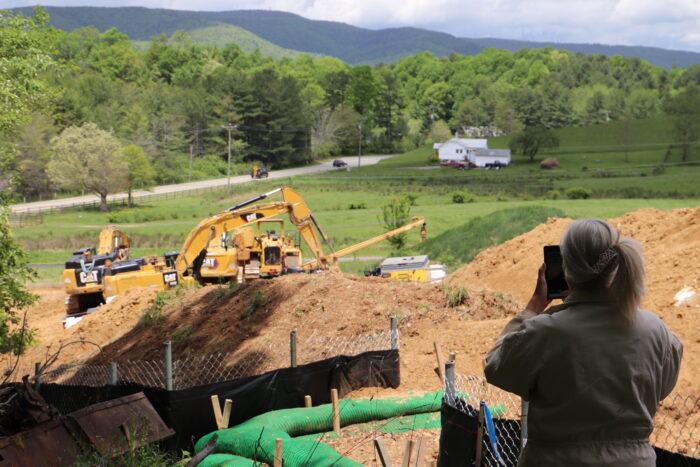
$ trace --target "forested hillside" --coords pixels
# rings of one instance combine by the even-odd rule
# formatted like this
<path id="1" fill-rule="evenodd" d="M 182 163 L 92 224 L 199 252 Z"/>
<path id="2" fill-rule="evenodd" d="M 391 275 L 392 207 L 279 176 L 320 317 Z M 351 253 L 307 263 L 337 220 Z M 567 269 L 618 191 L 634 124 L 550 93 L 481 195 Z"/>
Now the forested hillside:
<path id="1" fill-rule="evenodd" d="M 335 57 L 352 64 L 390 62 L 428 50 L 441 58 L 453 53 L 473 55 L 487 48 L 498 48 L 515 52 L 523 48 L 542 48 L 550 46 L 559 49 L 565 49 L 574 53 L 616 55 L 641 58 L 655 65 L 671 68 L 674 64 L 683 67 L 700 63 L 700 53 L 677 51 L 651 47 L 606 45 L 600 44 L 550 43 L 483 38 L 462 38 L 440 32 L 408 27 L 374 30 L 361 28 L 338 22 L 310 20 L 294 14 L 278 11 L 245 10 L 216 12 L 184 11 L 132 7 L 112 8 L 88 7 L 48 7 L 52 26 L 68 31 L 87 26 L 93 26 L 102 31 L 115 27 L 136 40 L 149 40 L 152 36 L 162 34 L 170 35 L 179 30 L 190 32 L 197 41 L 211 42 L 209 36 L 201 36 L 191 31 L 225 24 L 238 26 L 282 48 Z M 32 12 L 30 8 L 16 9 L 26 14 Z"/>
<path id="2" fill-rule="evenodd" d="M 309 163 L 315 159 L 344 153 L 355 154 L 361 145 L 363 152 L 392 152 L 408 150 L 432 140 L 442 140 L 454 133 L 513 134 L 532 129 L 548 129 L 594 124 L 612 120 L 644 119 L 668 112 L 682 116 L 696 113 L 700 66 L 668 70 L 637 59 L 580 55 L 550 48 L 512 52 L 487 49 L 474 56 L 454 54 L 442 59 L 427 51 L 390 64 L 353 66 L 334 58 L 313 59 L 307 56 L 274 60 L 257 52 L 245 54 L 235 43 L 220 47 L 194 43 L 186 33 L 155 37 L 141 52 L 133 49 L 128 36 L 114 29 L 101 33 L 95 28 L 83 28 L 70 32 L 55 31 L 52 38 L 54 59 L 70 66 L 48 77 L 56 96 L 50 113 L 37 113 L 30 124 L 16 128 L 16 152 L 17 195 L 33 199 L 64 190 L 75 192 L 91 188 L 66 182 L 57 173 L 55 136 L 70 128 L 92 123 L 109 133 L 138 161 L 129 165 L 129 188 L 226 174 L 229 128 L 234 172 L 247 170 L 252 164 L 262 164 L 273 169 Z M 679 122 L 691 122 L 691 126 L 677 129 L 679 144 L 697 139 L 697 118 L 678 118 Z"/>

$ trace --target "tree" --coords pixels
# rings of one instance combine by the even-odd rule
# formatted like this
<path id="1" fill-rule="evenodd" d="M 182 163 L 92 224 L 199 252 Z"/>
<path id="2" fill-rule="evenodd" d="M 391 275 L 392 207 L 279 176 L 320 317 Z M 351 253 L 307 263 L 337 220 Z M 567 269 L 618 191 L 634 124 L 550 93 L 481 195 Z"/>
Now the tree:
<path id="1" fill-rule="evenodd" d="M 35 9 L 35 18 L 28 18 L 5 11 L 0 12 L 0 95 L 0 139 L 4 143 L 0 147 L 0 175 L 0 200 L 0 353 L 20 356 L 32 338 L 32 333 L 18 315 L 20 311 L 33 303 L 37 298 L 26 290 L 24 283 L 35 275 L 27 266 L 28 260 L 26 255 L 12 238 L 9 226 L 8 196 L 4 194 L 11 178 L 5 175 L 14 163 L 14 149 L 10 143 L 19 124 L 28 121 L 32 111 L 43 108 L 49 100 L 51 94 L 41 77 L 43 72 L 56 65 L 50 55 L 52 40 L 50 31 L 47 26 L 48 17 L 42 9 Z M 2 382 L 8 380 L 9 372 Z"/>
<path id="2" fill-rule="evenodd" d="M 541 148 L 555 148 L 559 146 L 559 142 L 558 138 L 553 132 L 542 127 L 526 127 L 524 131 L 514 136 L 510 141 L 510 149 L 515 153 L 519 152 L 528 157 L 530 162 L 534 162 L 534 158 Z"/>
<path id="3" fill-rule="evenodd" d="M 15 149 L 12 143 L 12 139 L 20 124 L 28 122 L 32 112 L 44 109 L 54 94 L 41 77 L 43 73 L 55 66 L 56 62 L 51 58 L 53 34 L 47 25 L 49 17 L 44 10 L 37 7 L 34 11 L 34 18 L 27 18 L 20 14 L 13 14 L 7 11 L 0 11 L 0 84 L 0 135 L 0 190 L 4 191 L 11 182 L 10 174 L 16 171 L 15 162 Z"/>
<path id="4" fill-rule="evenodd" d="M 697 141 L 700 136 L 700 87 L 692 83 L 682 92 L 673 97 L 669 102 L 667 110 L 673 117 L 673 129 L 676 137 L 682 148 L 682 161 L 687 161 L 690 154 L 690 148 L 691 144 Z"/>
<path id="5" fill-rule="evenodd" d="M 135 144 L 131 144 L 122 149 L 122 154 L 128 166 L 127 182 L 128 202 L 129 207 L 133 206 L 132 199 L 132 190 L 135 188 L 147 188 L 152 186 L 155 181 L 155 172 L 143 149 Z"/>
<path id="6" fill-rule="evenodd" d="M 32 332 L 25 327 L 23 321 L 18 315 L 19 311 L 33 303 L 38 298 L 26 290 L 24 284 L 36 274 L 27 267 L 28 257 L 16 243 L 12 237 L 9 226 L 9 209 L 6 205 L 7 201 L 4 195 L 0 195 L 0 354 L 12 353 L 17 356 L 21 355 L 32 338 Z"/>
<path id="7" fill-rule="evenodd" d="M 381 215 L 379 219 L 386 230 L 393 230 L 400 227 L 410 220 L 411 200 L 405 196 L 393 198 L 386 204 L 381 207 Z M 407 233 L 402 233 L 387 239 L 396 251 L 400 250 L 406 245 Z"/>
<path id="8" fill-rule="evenodd" d="M 70 127 L 52 140 L 52 146 L 53 154 L 47 168 L 50 179 L 55 183 L 66 188 L 80 189 L 98 194 L 101 202 L 100 210 L 104 212 L 108 211 L 107 195 L 127 188 L 129 167 L 122 153 L 119 141 L 109 132 L 100 129 L 94 124 L 88 123 L 80 127 Z"/>

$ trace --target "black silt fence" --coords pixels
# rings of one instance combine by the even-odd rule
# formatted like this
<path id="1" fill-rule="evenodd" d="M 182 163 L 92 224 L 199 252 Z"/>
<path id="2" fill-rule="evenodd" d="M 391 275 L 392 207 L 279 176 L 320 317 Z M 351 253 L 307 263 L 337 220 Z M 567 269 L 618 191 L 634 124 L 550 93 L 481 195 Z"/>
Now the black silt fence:
<path id="1" fill-rule="evenodd" d="M 220 400 L 231 399 L 233 403 L 229 426 L 233 426 L 268 411 L 289 408 L 304 407 L 304 395 L 311 395 L 315 405 L 330 403 L 330 389 L 337 388 L 340 396 L 363 387 L 399 387 L 400 379 L 398 349 L 366 352 L 355 356 L 339 356 L 291 368 L 284 368 L 253 376 L 172 391 L 125 382 L 99 387 L 41 384 L 40 393 L 48 403 L 56 407 L 64 414 L 101 402 L 143 391 L 166 424 L 175 431 L 176 435 L 164 444 L 170 450 L 191 449 L 194 443 L 202 436 L 217 429 L 211 405 L 211 395 L 217 395 Z"/>
<path id="2" fill-rule="evenodd" d="M 456 399 L 456 407 L 448 403 L 443 399 L 441 410 L 441 431 L 439 451 L 438 467 L 470 467 L 475 465 L 479 410 L 460 399 Z M 498 465 L 517 466 L 517 460 L 510 456 L 503 456 L 504 451 L 520 455 L 520 422 L 516 420 L 494 418 L 499 450 L 506 464 L 499 464 L 488 440 L 488 432 L 484 432 L 484 441 L 482 445 L 482 466 L 494 466 Z M 653 447 L 657 457 L 656 462 L 656 467 L 700 467 L 700 460 L 659 448 Z"/>

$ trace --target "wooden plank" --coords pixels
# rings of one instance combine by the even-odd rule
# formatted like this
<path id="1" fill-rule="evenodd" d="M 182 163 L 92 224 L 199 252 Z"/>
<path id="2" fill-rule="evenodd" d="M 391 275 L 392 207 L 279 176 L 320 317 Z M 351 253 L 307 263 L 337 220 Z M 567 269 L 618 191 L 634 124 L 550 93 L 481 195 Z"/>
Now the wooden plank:
<path id="1" fill-rule="evenodd" d="M 421 436 L 418 440 L 417 443 L 416 453 L 415 458 L 414 467 L 420 467 L 423 463 L 423 456 L 425 455 L 424 451 L 425 447 L 425 438 Z"/>
<path id="2" fill-rule="evenodd" d="M 438 342 L 434 342 L 434 349 L 437 361 L 438 370 L 438 374 L 440 378 L 441 383 L 444 384 L 445 378 L 444 369 L 444 365 L 445 361 L 442 353 L 440 345 Z"/>
<path id="3" fill-rule="evenodd" d="M 221 409 L 218 396 L 213 394 L 211 397 L 211 402 L 217 429 L 221 429 L 222 425 L 222 420 L 223 416 L 221 412 Z"/>
<path id="4" fill-rule="evenodd" d="M 275 443 L 275 449 L 274 456 L 273 467 L 283 467 L 283 442 L 282 438 L 276 438 Z"/>
<path id="5" fill-rule="evenodd" d="M 412 439 L 408 439 L 406 443 L 406 445 L 401 466 L 402 467 L 410 467 L 412 454 L 414 446 L 414 440 Z"/>
<path id="6" fill-rule="evenodd" d="M 484 406 L 480 404 L 478 419 L 477 435 L 476 446 L 476 450 L 475 467 L 481 467 L 482 455 L 483 438 L 484 430 L 484 421 L 485 415 Z"/>
<path id="7" fill-rule="evenodd" d="M 392 467 L 391 459 L 387 449 L 384 442 L 382 438 L 375 438 L 374 443 L 375 449 L 379 458 L 379 460 L 383 467 Z"/>
<path id="8" fill-rule="evenodd" d="M 339 437 L 341 434 L 340 421 L 338 399 L 338 391 L 334 387 L 331 391 L 332 411 L 333 430 Z"/>
<path id="9" fill-rule="evenodd" d="M 224 409 L 222 417 L 222 429 L 225 429 L 229 427 L 229 423 L 232 406 L 232 400 L 230 399 L 225 399 Z"/>

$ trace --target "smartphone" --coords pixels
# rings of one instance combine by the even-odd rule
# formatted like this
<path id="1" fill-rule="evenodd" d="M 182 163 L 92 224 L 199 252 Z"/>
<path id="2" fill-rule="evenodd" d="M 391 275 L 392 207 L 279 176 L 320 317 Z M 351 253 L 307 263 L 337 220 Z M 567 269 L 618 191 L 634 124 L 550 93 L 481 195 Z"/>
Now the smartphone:
<path id="1" fill-rule="evenodd" d="M 559 245 L 549 245 L 544 247 L 544 261 L 546 265 L 545 276 L 547 284 L 547 299 L 565 298 L 568 294 L 569 287 L 565 279 L 562 261 L 562 257 Z"/>

